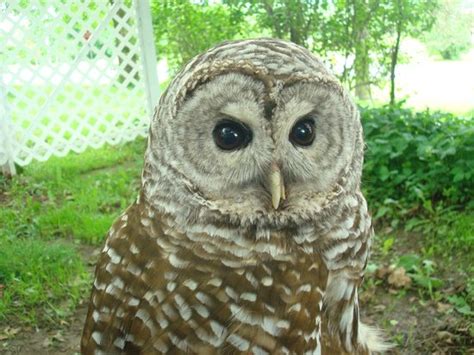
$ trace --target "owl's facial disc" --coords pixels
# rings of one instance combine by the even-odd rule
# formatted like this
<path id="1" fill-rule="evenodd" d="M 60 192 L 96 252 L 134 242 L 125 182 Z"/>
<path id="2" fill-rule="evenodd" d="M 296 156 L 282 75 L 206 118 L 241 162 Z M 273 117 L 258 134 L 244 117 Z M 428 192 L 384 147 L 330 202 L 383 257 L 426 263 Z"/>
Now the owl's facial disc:
<path id="1" fill-rule="evenodd" d="M 322 85 L 302 82 L 282 87 L 275 97 L 275 104 L 270 116 L 265 107 L 269 96 L 267 88 L 262 81 L 241 73 L 226 73 L 198 86 L 189 94 L 177 113 L 161 133 L 156 150 L 168 166 L 182 178 L 171 180 L 169 184 L 175 184 L 180 188 L 186 180 L 185 190 L 192 187 L 191 203 L 198 203 L 227 215 L 253 218 L 263 215 L 278 219 L 299 215 L 309 216 L 315 205 L 334 192 L 341 172 L 351 159 L 357 132 L 350 109 L 341 95 Z"/>

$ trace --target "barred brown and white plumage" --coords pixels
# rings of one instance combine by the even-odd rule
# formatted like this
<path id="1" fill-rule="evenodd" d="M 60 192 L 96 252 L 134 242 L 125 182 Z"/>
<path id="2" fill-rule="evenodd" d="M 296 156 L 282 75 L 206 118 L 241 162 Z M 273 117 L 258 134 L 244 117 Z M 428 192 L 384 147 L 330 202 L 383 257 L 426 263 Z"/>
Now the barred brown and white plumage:
<path id="1" fill-rule="evenodd" d="M 274 39 L 257 39 L 223 43 L 196 57 L 177 75 L 161 98 L 151 124 L 139 197 L 112 226 L 97 266 L 90 304 L 81 344 L 83 354 L 117 353 L 144 354 L 179 352 L 206 354 L 220 353 L 291 354 L 366 354 L 386 349 L 375 332 L 360 322 L 357 289 L 361 283 L 370 247 L 371 221 L 360 186 L 364 144 L 358 110 L 340 84 L 310 52 L 292 43 Z"/>

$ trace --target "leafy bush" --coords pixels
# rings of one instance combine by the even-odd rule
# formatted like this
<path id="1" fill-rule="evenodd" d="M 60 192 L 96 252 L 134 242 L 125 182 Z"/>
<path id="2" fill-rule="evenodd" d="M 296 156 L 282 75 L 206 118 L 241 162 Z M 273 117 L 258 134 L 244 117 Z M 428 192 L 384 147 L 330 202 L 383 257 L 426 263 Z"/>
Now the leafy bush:
<path id="1" fill-rule="evenodd" d="M 472 209 L 474 205 L 471 199 L 474 193 L 474 121 L 457 117 L 449 113 L 424 111 L 416 112 L 399 106 L 393 107 L 386 106 L 381 108 L 362 108 L 361 113 L 367 145 L 363 185 L 376 218 L 400 216 L 413 216 L 422 213 L 433 213 L 438 209 L 449 206 L 456 209 Z"/>

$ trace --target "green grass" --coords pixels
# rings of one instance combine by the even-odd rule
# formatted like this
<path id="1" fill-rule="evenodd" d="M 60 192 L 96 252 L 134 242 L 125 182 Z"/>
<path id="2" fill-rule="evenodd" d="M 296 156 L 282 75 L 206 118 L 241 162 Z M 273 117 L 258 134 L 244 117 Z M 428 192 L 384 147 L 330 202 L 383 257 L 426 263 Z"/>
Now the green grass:
<path id="1" fill-rule="evenodd" d="M 81 154 L 70 154 L 64 158 L 53 158 L 45 163 L 34 163 L 23 169 L 22 173 L 9 181 L 0 176 L 0 268 L 0 284 L 4 290 L 0 299 L 0 323 L 14 319 L 20 322 L 38 324 L 67 316 L 84 294 L 84 286 L 89 289 L 90 276 L 77 249 L 81 244 L 100 245 L 113 221 L 137 196 L 145 143 L 142 139 L 120 146 L 106 146 L 98 150 L 88 150 Z"/>
<path id="2" fill-rule="evenodd" d="M 35 239 L 0 239 L 0 283 L 4 288 L 3 295 L 0 299 L 0 322 L 12 319 L 28 324 L 39 324 L 52 322 L 70 315 L 81 298 L 84 291 L 89 288 L 88 282 L 90 278 L 80 256 L 73 247 L 59 243 L 50 243 Z"/>
<path id="3" fill-rule="evenodd" d="M 92 244 L 100 242 L 104 234 L 117 214 L 131 202 L 138 192 L 138 181 L 140 173 L 145 142 L 141 139 L 122 146 L 108 146 L 98 150 L 89 150 L 81 154 L 71 154 L 64 158 L 52 158 L 46 163 L 34 163 L 24 169 L 23 173 L 10 181 L 0 180 L 7 195 L 7 207 L 0 210 L 0 219 L 2 223 L 0 238 L 23 237 L 31 236 L 46 239 L 61 237 L 68 237 Z"/>
<path id="4" fill-rule="evenodd" d="M 459 213 L 455 212 L 447 213 L 443 216 L 439 217 L 440 221 L 434 221 L 430 227 L 425 229 L 425 233 L 429 235 L 431 242 L 436 249 L 435 252 L 453 255 L 459 252 L 458 258 L 462 259 L 466 257 L 471 258 L 474 253 L 474 212 L 469 212 Z M 471 267 L 474 271 L 474 266 L 471 259 L 466 265 Z"/>

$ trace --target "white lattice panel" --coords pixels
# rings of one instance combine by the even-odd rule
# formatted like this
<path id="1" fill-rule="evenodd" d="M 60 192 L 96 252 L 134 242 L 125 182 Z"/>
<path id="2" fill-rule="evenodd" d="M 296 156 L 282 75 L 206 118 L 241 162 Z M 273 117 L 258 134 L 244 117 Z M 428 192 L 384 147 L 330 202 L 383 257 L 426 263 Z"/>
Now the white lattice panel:
<path id="1" fill-rule="evenodd" d="M 150 24 L 143 26 L 143 9 L 149 13 L 149 5 L 143 0 L 134 4 L 130 1 L 89 0 L 79 1 L 33 1 L 0 1 L 0 166 L 12 161 L 23 166 L 34 160 L 44 161 L 53 155 L 64 156 L 70 151 L 81 152 L 88 147 L 98 147 L 106 143 L 115 144 L 146 135 L 150 116 L 150 109 L 156 102 L 149 102 L 157 97 L 156 68 L 154 54 L 151 59 L 149 47 L 153 47 Z M 153 80 L 146 76 L 143 67 L 155 69 L 147 75 L 155 76 Z M 143 34 L 144 28 L 150 33 Z"/>

